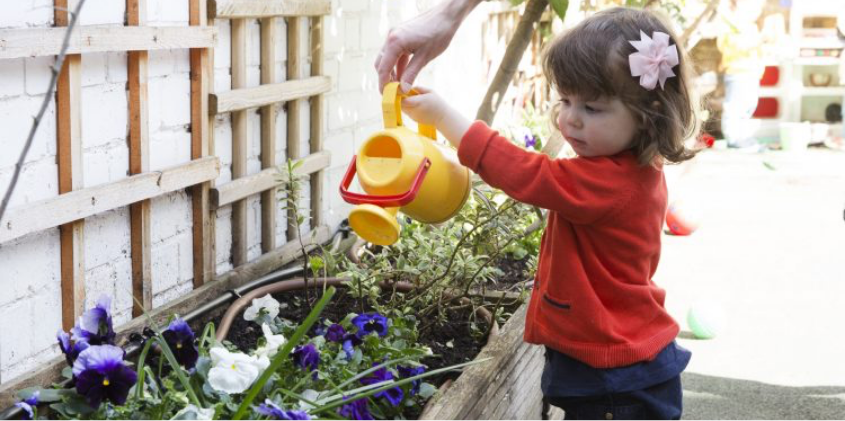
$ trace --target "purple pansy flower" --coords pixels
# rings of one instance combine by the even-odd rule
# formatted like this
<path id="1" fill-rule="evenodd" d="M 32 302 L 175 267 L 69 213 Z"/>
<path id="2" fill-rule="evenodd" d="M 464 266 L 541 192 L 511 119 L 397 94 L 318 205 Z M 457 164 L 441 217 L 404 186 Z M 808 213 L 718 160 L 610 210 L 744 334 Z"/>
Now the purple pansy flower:
<path id="1" fill-rule="evenodd" d="M 381 367 L 371 374 L 370 376 L 360 379 L 360 382 L 365 385 L 370 385 L 386 381 L 393 380 L 394 378 L 393 374 L 385 367 Z M 394 406 L 398 406 L 402 399 L 404 394 L 400 387 L 395 387 L 390 389 L 384 390 L 373 395 L 375 398 L 384 397 Z M 378 365 L 376 362 L 374 366 Z"/>
<path id="2" fill-rule="evenodd" d="M 397 368 L 401 379 L 408 378 L 420 375 L 425 372 L 425 366 L 409 367 L 402 366 L 398 366 Z M 420 378 L 412 381 L 411 384 L 412 386 L 409 393 L 412 396 L 419 393 L 421 382 Z"/>
<path id="3" fill-rule="evenodd" d="M 374 332 L 378 334 L 380 337 L 384 337 L 388 331 L 388 323 L 387 318 L 377 313 L 361 314 L 352 319 L 352 323 L 358 328 L 357 336 L 362 337 Z"/>
<path id="4" fill-rule="evenodd" d="M 81 352 L 74 364 L 72 372 L 76 380 L 76 388 L 78 393 L 85 396 L 90 406 L 97 409 L 103 400 L 108 400 L 117 405 L 121 405 L 125 403 L 129 389 L 137 382 L 137 374 L 123 362 L 124 352 L 121 348 L 111 345 L 94 345 Z"/>
<path id="5" fill-rule="evenodd" d="M 259 407 L 255 410 L 260 414 L 279 420 L 309 420 L 313 419 L 304 411 L 298 410 L 290 410 L 286 411 L 284 410 L 269 399 L 266 399 L 264 404 L 259 405 Z"/>
<path id="6" fill-rule="evenodd" d="M 532 134 L 526 134 L 524 137 L 524 141 L 525 147 L 530 149 L 535 147 L 537 143 L 537 141 L 536 137 Z"/>
<path id="7" fill-rule="evenodd" d="M 338 411 L 339 415 L 345 418 L 353 420 L 370 420 L 374 419 L 368 409 L 367 399 L 360 399 L 342 406 Z"/>
<path id="8" fill-rule="evenodd" d="M 342 340 L 342 348 L 344 351 L 348 360 L 352 359 L 354 352 L 354 347 L 360 345 L 363 341 L 355 334 L 346 333 Z"/>
<path id="9" fill-rule="evenodd" d="M 297 346 L 291 354 L 294 364 L 304 369 L 310 369 L 310 371 L 317 370 L 320 360 L 320 355 L 313 343 L 310 343 L 303 346 Z"/>
<path id="10" fill-rule="evenodd" d="M 333 324 L 326 330 L 325 336 L 328 341 L 335 342 L 341 342 L 343 339 L 346 333 L 343 327 L 339 324 Z"/>
<path id="11" fill-rule="evenodd" d="M 22 409 L 28 414 L 26 419 L 30 420 L 34 418 L 34 409 L 38 403 L 38 399 L 40 395 L 40 391 L 36 390 L 31 396 L 23 401 L 15 403 L 15 406 Z"/>
<path id="12" fill-rule="evenodd" d="M 78 322 L 71 331 L 71 335 L 74 342 L 78 343 L 85 342 L 91 345 L 114 344 L 115 333 L 113 329 L 112 320 L 110 309 L 111 300 L 108 296 L 102 295 L 98 301 L 95 307 L 86 311 L 80 318 Z"/>
<path id="13" fill-rule="evenodd" d="M 72 344 L 71 343 L 70 335 L 60 329 L 57 334 L 57 340 L 61 350 L 64 355 L 69 366 L 72 366 L 74 362 L 82 351 L 89 347 L 88 342 L 79 342 Z"/>
<path id="14" fill-rule="evenodd" d="M 178 362 L 184 367 L 189 370 L 195 366 L 199 356 L 197 347 L 194 343 L 195 335 L 188 324 L 182 319 L 177 317 L 170 324 L 167 329 L 163 333 L 164 338 L 174 354 Z"/>

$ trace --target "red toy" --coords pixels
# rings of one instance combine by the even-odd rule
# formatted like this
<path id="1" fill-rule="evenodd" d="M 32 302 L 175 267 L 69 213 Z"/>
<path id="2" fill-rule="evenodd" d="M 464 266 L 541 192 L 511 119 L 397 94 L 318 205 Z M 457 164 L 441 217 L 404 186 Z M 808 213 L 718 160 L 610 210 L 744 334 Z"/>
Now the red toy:
<path id="1" fill-rule="evenodd" d="M 685 209 L 681 202 L 674 202 L 668 206 L 666 214 L 666 224 L 669 230 L 673 235 L 682 236 L 687 236 L 695 232 L 699 225 L 696 218 L 695 218 L 687 211 Z"/>

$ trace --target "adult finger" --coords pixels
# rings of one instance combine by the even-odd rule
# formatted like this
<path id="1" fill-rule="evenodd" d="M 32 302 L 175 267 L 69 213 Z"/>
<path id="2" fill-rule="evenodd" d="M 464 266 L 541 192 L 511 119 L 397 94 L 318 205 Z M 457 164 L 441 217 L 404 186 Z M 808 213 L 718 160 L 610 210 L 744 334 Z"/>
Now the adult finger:
<path id="1" fill-rule="evenodd" d="M 428 62 L 427 56 L 420 54 L 414 54 L 404 71 L 400 78 L 400 82 L 405 86 L 405 84 L 413 86 L 415 80 L 419 73 L 422 69 Z"/>
<path id="2" fill-rule="evenodd" d="M 390 81 L 390 73 L 394 68 L 400 56 L 403 52 L 398 40 L 394 35 L 390 35 L 382 50 L 381 56 L 376 69 L 379 76 L 379 85 L 380 90 L 383 90 L 384 85 Z"/>
<path id="3" fill-rule="evenodd" d="M 408 54 L 402 54 L 399 58 L 399 59 L 396 66 L 396 74 L 398 79 L 402 79 L 401 78 L 406 68 L 410 58 Z"/>

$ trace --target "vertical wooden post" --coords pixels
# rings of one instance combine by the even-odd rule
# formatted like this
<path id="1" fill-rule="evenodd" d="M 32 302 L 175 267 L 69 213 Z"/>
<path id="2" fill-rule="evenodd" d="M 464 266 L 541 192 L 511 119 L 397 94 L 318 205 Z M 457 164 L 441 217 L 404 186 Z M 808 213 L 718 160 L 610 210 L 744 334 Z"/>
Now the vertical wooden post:
<path id="1" fill-rule="evenodd" d="M 243 19 L 232 19 L 231 43 L 232 89 L 246 88 L 247 82 L 247 21 Z M 232 178 L 236 179 L 247 175 L 248 131 L 247 110 L 232 111 Z M 241 266 L 247 262 L 247 202 L 245 199 L 233 203 L 232 218 L 232 231 L 233 239 L 232 250 L 233 262 L 235 267 Z"/>
<path id="2" fill-rule="evenodd" d="M 66 55 L 57 85 L 56 99 L 57 109 L 57 155 L 59 179 L 59 194 L 63 194 L 83 187 L 81 121 L 81 54 Z M 84 219 L 60 226 L 61 260 L 62 319 L 63 329 L 70 330 L 84 310 L 85 293 L 84 241 Z M 55 10 L 54 15 L 55 25 L 59 27 L 69 25 L 71 17 L 68 11 L 74 9 L 78 0 L 54 0 Z"/>
<path id="3" fill-rule="evenodd" d="M 300 79 L 300 38 L 299 34 L 300 30 L 300 18 L 295 16 L 287 17 L 287 80 Z M 287 158 L 293 160 L 299 159 L 301 155 L 300 150 L 300 100 L 287 101 Z M 287 240 L 292 241 L 299 237 L 299 226 L 293 215 L 293 211 L 288 211 L 288 219 Z M 299 206 L 301 204 L 297 203 L 293 205 Z"/>
<path id="4" fill-rule="evenodd" d="M 263 18 L 261 22 L 261 61 L 260 65 L 261 73 L 261 84 L 271 84 L 276 82 L 275 58 L 276 18 Z M 271 104 L 261 108 L 261 161 L 263 169 L 276 167 L 276 104 Z M 276 188 L 262 192 L 261 201 L 262 252 L 266 253 L 276 248 L 276 237 L 275 233 L 277 204 L 276 197 Z"/>
<path id="5" fill-rule="evenodd" d="M 147 71 L 148 65 L 148 51 L 128 51 L 129 125 L 129 165 L 130 175 L 140 174 L 149 171 L 149 137 Z M 150 232 L 150 199 L 130 205 L 132 273 L 133 283 L 133 317 L 138 317 L 146 310 L 152 309 L 151 243 Z M 128 26 L 143 26 L 146 22 L 146 0 L 126 0 Z"/>
<path id="6" fill-rule="evenodd" d="M 190 50 L 191 104 L 191 160 L 211 155 L 213 149 L 211 137 L 213 133 L 213 119 L 209 118 L 208 102 L 211 79 L 212 63 L 210 59 L 211 49 L 196 48 Z M 215 274 L 214 231 L 214 219 L 209 206 L 209 191 L 214 182 L 206 182 L 191 188 L 192 192 L 193 236 L 193 288 L 198 288 L 213 279 Z M 189 0 L 189 25 L 194 26 L 207 26 L 206 0 Z"/>
<path id="7" fill-rule="evenodd" d="M 311 76 L 320 76 L 323 72 L 323 16 L 310 17 L 311 28 L 310 33 L 311 55 Z M 310 146 L 312 154 L 323 150 L 323 135 L 322 131 L 323 115 L 322 94 L 310 98 Z M 312 174 L 310 179 L 311 193 L 311 226 L 316 227 L 323 224 L 322 210 L 324 170 Z"/>

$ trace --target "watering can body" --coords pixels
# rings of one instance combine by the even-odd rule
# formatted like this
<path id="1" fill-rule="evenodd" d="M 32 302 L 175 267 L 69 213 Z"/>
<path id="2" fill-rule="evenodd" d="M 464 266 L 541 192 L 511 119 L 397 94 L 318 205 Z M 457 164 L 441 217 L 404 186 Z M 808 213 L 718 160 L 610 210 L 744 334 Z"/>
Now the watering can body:
<path id="1" fill-rule="evenodd" d="M 390 83 L 385 88 L 382 102 L 385 124 L 385 128 L 372 134 L 362 145 L 350 164 L 341 186 L 341 195 L 345 201 L 356 205 L 350 213 L 349 222 L 354 231 L 364 239 L 378 245 L 390 245 L 398 240 L 400 228 L 395 215 L 399 211 L 422 223 L 438 223 L 446 221 L 459 212 L 469 195 L 471 180 L 469 170 L 460 164 L 454 149 L 436 142 L 436 132 L 433 127 L 421 125 L 419 134 L 402 125 L 400 104 L 402 94 L 398 92 L 398 83 Z M 357 173 L 359 183 L 366 194 L 348 192 L 349 184 Z"/>

